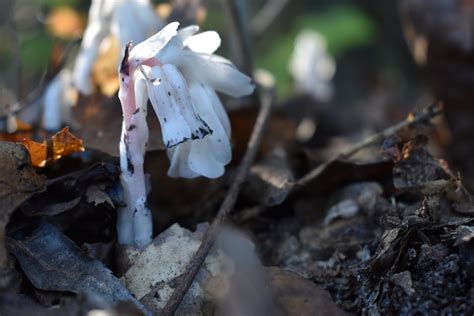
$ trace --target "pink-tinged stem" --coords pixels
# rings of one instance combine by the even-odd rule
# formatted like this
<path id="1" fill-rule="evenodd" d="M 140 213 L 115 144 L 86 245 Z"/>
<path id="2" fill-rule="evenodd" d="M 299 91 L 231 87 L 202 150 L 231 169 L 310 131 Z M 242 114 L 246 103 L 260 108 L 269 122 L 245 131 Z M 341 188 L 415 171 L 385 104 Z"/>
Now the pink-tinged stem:
<path id="1" fill-rule="evenodd" d="M 123 114 L 122 134 L 120 144 L 120 164 L 122 173 L 120 178 L 123 189 L 126 206 L 119 209 L 117 228 L 119 243 L 133 246 L 141 249 L 147 246 L 152 240 L 152 222 L 151 213 L 147 204 L 147 197 L 143 165 L 145 152 L 149 134 L 144 110 L 137 107 L 135 100 L 134 81 L 130 75 L 128 67 L 128 53 L 129 45 L 126 52 L 120 71 L 120 84 L 119 97 L 121 102 Z"/>

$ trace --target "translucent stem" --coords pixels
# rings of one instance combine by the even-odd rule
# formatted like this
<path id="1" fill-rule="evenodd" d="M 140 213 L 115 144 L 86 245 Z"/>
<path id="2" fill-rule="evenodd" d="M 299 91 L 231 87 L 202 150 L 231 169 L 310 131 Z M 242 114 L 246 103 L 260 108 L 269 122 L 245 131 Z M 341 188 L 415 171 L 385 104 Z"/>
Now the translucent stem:
<path id="1" fill-rule="evenodd" d="M 146 247 L 152 240 L 152 218 L 147 202 L 147 193 L 143 165 L 149 133 L 146 121 L 146 108 L 141 109 L 137 105 L 135 100 L 134 81 L 126 74 L 121 73 L 121 85 L 119 93 L 119 97 L 122 105 L 123 115 L 122 134 L 120 144 L 120 165 L 122 173 L 120 178 L 123 189 L 125 206 L 119 209 L 117 226 L 118 240 L 120 244 L 130 245 L 142 249 Z"/>

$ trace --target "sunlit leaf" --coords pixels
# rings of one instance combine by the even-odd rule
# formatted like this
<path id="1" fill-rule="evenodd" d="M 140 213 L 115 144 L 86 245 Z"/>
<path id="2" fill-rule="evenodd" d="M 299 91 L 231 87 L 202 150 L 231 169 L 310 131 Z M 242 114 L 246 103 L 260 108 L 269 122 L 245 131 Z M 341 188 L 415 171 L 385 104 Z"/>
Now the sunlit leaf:
<path id="1" fill-rule="evenodd" d="M 39 167 L 43 167 L 46 165 L 47 159 L 47 143 L 48 142 L 44 141 L 41 143 L 36 142 L 29 139 L 24 139 L 22 142 L 28 151 L 29 152 L 31 161 L 33 166 Z"/>
<path id="2" fill-rule="evenodd" d="M 69 155 L 76 152 L 80 152 L 85 150 L 83 144 L 82 140 L 78 138 L 71 133 L 70 132 L 68 127 L 66 127 L 51 137 L 52 144 L 53 160 L 56 160 Z"/>
<path id="3" fill-rule="evenodd" d="M 29 152 L 32 165 L 36 167 L 42 167 L 63 157 L 78 152 L 84 151 L 83 141 L 75 136 L 70 132 L 68 127 L 66 127 L 54 135 L 53 135 L 49 141 L 38 142 L 31 140 L 31 134 L 22 132 L 11 134 L 0 134 L 0 139 L 10 141 L 22 143 Z"/>

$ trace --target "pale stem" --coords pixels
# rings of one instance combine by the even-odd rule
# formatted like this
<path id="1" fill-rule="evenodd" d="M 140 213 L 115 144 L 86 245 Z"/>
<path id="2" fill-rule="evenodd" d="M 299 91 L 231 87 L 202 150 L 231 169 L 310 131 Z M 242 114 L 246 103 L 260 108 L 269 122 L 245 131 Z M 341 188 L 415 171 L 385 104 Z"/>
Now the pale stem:
<path id="1" fill-rule="evenodd" d="M 120 165 L 122 173 L 120 178 L 124 194 L 124 201 L 126 206 L 119 208 L 117 227 L 118 239 L 120 244 L 130 245 L 141 249 L 145 248 L 152 240 L 152 222 L 151 213 L 148 207 L 147 200 L 147 195 L 143 165 L 145 152 L 149 134 L 144 109 L 138 108 L 135 101 L 134 82 L 128 75 L 128 67 L 125 73 L 120 73 L 121 86 L 120 87 L 119 96 L 122 106 L 124 120 L 122 126 L 122 134 L 120 144 Z"/>

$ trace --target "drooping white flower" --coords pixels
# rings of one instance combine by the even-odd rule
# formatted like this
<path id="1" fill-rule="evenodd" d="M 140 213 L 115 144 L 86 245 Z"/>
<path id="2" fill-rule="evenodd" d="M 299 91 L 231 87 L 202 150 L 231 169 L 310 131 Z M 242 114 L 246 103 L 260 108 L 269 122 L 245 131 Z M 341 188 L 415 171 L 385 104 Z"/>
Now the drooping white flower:
<path id="1" fill-rule="evenodd" d="M 199 176 L 214 178 L 221 176 L 224 172 L 224 166 L 231 161 L 230 122 L 216 91 L 235 97 L 239 97 L 251 94 L 255 88 L 251 79 L 237 70 L 229 60 L 213 54 L 220 45 L 220 37 L 215 31 L 209 31 L 194 35 L 200 29 L 194 25 L 177 30 L 179 24 L 175 22 L 169 24 L 160 32 L 134 47 L 130 52 L 129 63 L 131 69 L 135 69 L 134 79 L 138 88 L 136 96 L 144 108 L 148 97 L 160 121 L 164 143 L 167 147 L 171 165 L 168 172 L 170 176 L 191 178 Z"/>
<path id="2" fill-rule="evenodd" d="M 167 146 L 171 165 L 168 172 L 169 176 L 195 177 L 201 175 L 211 178 L 220 177 L 224 172 L 224 166 L 231 161 L 230 124 L 227 115 L 216 93 L 218 91 L 236 97 L 247 95 L 253 92 L 254 88 L 250 78 L 236 70 L 230 61 L 213 54 L 220 44 L 220 38 L 216 32 L 205 32 L 194 36 L 198 30 L 198 26 L 190 26 L 178 31 L 179 23 L 173 22 L 151 37 L 132 48 L 132 43 L 126 45 L 123 59 L 119 68 L 119 77 L 120 87 L 118 95 L 122 106 L 123 120 L 120 148 L 121 183 L 124 190 L 124 201 L 126 206 L 119 208 L 117 228 L 119 243 L 143 248 L 152 241 L 152 226 L 151 213 L 148 207 L 143 164 L 149 132 L 146 121 L 147 103 L 149 98 L 160 122 L 164 144 Z"/>
<path id="3" fill-rule="evenodd" d="M 77 92 L 72 86 L 72 76 L 71 72 L 67 67 L 58 73 L 51 81 L 46 88 L 43 97 L 43 104 L 42 125 L 46 130 L 53 131 L 57 131 L 65 124 L 74 125 L 71 111 L 75 101 Z"/>
<path id="4" fill-rule="evenodd" d="M 331 81 L 335 72 L 335 63 L 333 59 L 329 54 L 327 50 L 327 45 L 325 39 L 317 32 L 309 30 L 304 30 L 298 34 L 296 39 L 293 53 L 290 60 L 289 67 L 290 72 L 295 80 L 296 90 L 302 93 L 307 93 L 315 99 L 321 101 L 327 101 L 332 97 L 333 89 Z"/>
<path id="5" fill-rule="evenodd" d="M 89 95 L 93 92 L 93 87 L 91 81 L 91 71 L 100 49 L 101 45 L 105 38 L 111 35 L 118 39 L 119 47 L 123 47 L 130 41 L 137 43 L 142 41 L 162 27 L 162 23 L 159 18 L 155 14 L 149 0 L 92 0 L 88 18 L 88 23 L 75 64 L 73 74 L 74 85 L 82 94 Z"/>

